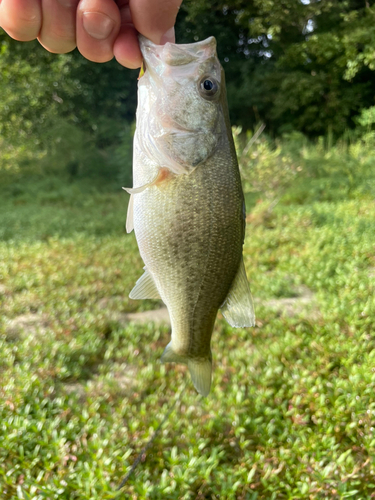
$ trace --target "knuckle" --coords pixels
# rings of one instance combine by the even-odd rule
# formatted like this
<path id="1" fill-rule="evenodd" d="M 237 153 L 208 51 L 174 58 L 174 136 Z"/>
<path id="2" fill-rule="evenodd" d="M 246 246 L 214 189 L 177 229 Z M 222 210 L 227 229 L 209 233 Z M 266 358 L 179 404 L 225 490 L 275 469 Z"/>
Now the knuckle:
<path id="1" fill-rule="evenodd" d="M 39 28 L 39 27 L 41 23 L 41 18 L 39 14 L 32 10 L 28 11 L 27 10 L 23 11 L 21 10 L 17 18 L 16 22 L 16 26 L 21 28 L 20 31 L 24 31 L 26 29 L 35 28 Z"/>

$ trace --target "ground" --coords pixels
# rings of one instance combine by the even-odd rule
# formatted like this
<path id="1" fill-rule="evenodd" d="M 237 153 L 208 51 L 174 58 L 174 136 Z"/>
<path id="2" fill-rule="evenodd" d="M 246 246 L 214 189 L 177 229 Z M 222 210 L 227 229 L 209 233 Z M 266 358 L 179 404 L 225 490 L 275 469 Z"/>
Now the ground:
<path id="1" fill-rule="evenodd" d="M 245 263 L 255 300 L 257 321 L 255 329 L 233 329 L 218 315 L 212 342 L 214 362 L 213 387 L 207 399 L 196 394 L 184 366 L 158 363 L 170 335 L 167 316 L 159 301 L 132 301 L 127 296 L 143 268 L 133 235 L 125 234 L 127 194 L 53 180 L 23 185 L 9 183 L 0 199 L 1 223 L 0 262 L 0 379 L 0 491 L 2 499 L 109 499 L 187 380 L 187 386 L 164 428 L 126 486 L 122 498 L 181 499 L 262 499 L 375 498 L 375 370 L 374 265 L 375 204 L 373 195 L 359 189 L 348 197 L 336 193 L 334 200 L 324 195 L 303 196 L 304 184 L 296 185 L 269 214 L 250 197 L 247 209 L 257 215 L 257 222 L 248 224 L 244 251 Z"/>

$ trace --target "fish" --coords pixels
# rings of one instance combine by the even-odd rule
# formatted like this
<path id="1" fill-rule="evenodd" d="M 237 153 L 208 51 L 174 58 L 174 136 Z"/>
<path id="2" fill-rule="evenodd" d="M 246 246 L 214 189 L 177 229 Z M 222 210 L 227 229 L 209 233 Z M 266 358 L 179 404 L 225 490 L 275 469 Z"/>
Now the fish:
<path id="1" fill-rule="evenodd" d="M 245 233 L 245 205 L 239 169 L 232 135 L 227 102 L 224 72 L 217 55 L 215 37 L 189 44 L 174 44 L 156 45 L 141 35 L 139 39 L 143 60 L 143 68 L 138 83 L 138 101 L 133 149 L 133 188 L 124 188 L 130 195 L 126 225 L 127 232 L 134 230 L 140 253 L 145 265 L 144 272 L 129 295 L 131 299 L 161 299 L 167 307 L 171 322 L 171 340 L 164 351 L 160 361 L 186 364 L 196 390 L 203 396 L 208 396 L 211 387 L 212 371 L 211 338 L 218 309 L 232 327 L 250 327 L 255 325 L 254 305 L 243 261 L 243 248 Z"/>

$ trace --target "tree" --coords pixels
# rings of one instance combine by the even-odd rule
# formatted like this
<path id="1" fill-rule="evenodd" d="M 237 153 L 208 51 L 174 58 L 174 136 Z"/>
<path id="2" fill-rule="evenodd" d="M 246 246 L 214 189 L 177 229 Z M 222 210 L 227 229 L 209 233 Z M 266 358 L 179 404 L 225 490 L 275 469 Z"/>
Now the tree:
<path id="1" fill-rule="evenodd" d="M 128 161 L 127 169 L 130 173 L 130 123 L 134 118 L 136 103 L 136 71 L 127 70 L 113 61 L 101 65 L 89 62 L 76 51 L 65 55 L 48 54 L 37 42 L 19 43 L 0 32 L 0 139 L 2 154 L 2 169 L 10 165 L 16 169 L 29 162 L 40 163 L 45 158 L 49 168 L 62 168 L 75 162 L 82 166 L 77 171 L 100 172 L 108 176 L 117 175 L 122 165 L 115 165 L 115 157 L 120 162 Z M 119 157 L 118 148 L 122 151 Z M 128 151 L 124 157 L 124 150 Z"/>
<path id="2" fill-rule="evenodd" d="M 362 109 L 373 105 L 373 87 L 375 83 L 375 58 L 373 50 L 375 39 L 374 17 L 375 11 L 373 0 L 300 0 L 217 0 L 209 3 L 205 0 L 186 0 L 183 6 L 183 18 L 178 31 L 181 40 L 203 38 L 212 34 L 217 35 L 219 52 L 226 72 L 232 122 L 253 128 L 257 121 L 265 121 L 270 132 L 278 134 L 295 128 L 310 136 L 324 134 L 329 130 L 338 136 L 354 124 L 354 119 Z"/>

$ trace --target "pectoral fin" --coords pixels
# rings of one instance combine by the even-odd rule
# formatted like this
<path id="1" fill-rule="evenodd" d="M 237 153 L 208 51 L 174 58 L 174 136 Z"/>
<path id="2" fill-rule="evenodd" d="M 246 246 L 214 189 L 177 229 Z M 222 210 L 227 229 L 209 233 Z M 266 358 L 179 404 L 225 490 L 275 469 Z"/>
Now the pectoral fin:
<path id="1" fill-rule="evenodd" d="M 159 185 L 165 181 L 170 180 L 174 175 L 174 173 L 169 169 L 165 167 L 161 167 L 160 169 L 159 167 L 157 174 L 154 179 L 150 182 L 141 186 L 134 188 L 129 188 L 123 187 L 122 189 L 132 195 L 137 194 L 142 192 L 148 188 L 155 185 Z"/>
<path id="2" fill-rule="evenodd" d="M 132 195 L 143 192 L 146 189 L 154 184 L 154 181 L 151 182 L 146 184 L 142 186 L 135 188 L 127 188 L 123 187 L 122 189 Z"/>
<path id="3" fill-rule="evenodd" d="M 126 227 L 126 232 L 129 233 L 134 229 L 134 224 L 133 220 L 134 216 L 134 195 L 130 195 L 130 199 L 129 199 L 127 212 Z"/>
<path id="4" fill-rule="evenodd" d="M 143 275 L 138 279 L 135 286 L 129 294 L 129 298 L 138 300 L 139 299 L 159 299 L 161 298 L 156 286 L 155 282 L 152 276 L 145 266 L 145 271 Z"/>
<path id="5" fill-rule="evenodd" d="M 230 290 L 224 302 L 221 307 L 222 314 L 230 325 L 234 327 L 249 327 L 255 325 L 255 315 L 253 301 L 248 281 L 246 275 L 243 259 L 241 259 L 240 265 Z"/>

